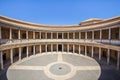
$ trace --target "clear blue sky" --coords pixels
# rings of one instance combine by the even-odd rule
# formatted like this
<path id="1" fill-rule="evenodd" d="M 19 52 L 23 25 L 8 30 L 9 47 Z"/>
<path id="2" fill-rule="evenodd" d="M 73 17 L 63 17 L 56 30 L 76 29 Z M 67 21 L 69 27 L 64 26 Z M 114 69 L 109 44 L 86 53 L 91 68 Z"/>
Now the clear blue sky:
<path id="1" fill-rule="evenodd" d="M 30 22 L 42 24 L 59 25 L 63 25 L 78 24 L 82 21 L 83 21 L 90 18 L 100 18 L 104 19 L 113 17 L 118 16 L 120 16 L 120 0 L 0 0 L 0 15 L 2 15 L 13 18 Z"/>

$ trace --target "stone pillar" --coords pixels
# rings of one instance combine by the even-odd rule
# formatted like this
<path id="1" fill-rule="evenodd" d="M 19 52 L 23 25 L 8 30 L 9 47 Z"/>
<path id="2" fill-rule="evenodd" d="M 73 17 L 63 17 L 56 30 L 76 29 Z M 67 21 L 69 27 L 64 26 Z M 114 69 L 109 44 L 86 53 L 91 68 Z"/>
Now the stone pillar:
<path id="1" fill-rule="evenodd" d="M 62 31 L 62 39 L 64 39 L 64 33 Z"/>
<path id="2" fill-rule="evenodd" d="M 26 39 L 28 39 L 28 31 L 26 31 Z"/>
<path id="3" fill-rule="evenodd" d="M 111 28 L 109 28 L 109 44 L 111 41 Z"/>
<path id="4" fill-rule="evenodd" d="M 9 38 L 11 41 L 12 37 L 12 29 L 10 27 L 10 33 Z"/>
<path id="5" fill-rule="evenodd" d="M 33 45 L 33 55 L 35 55 L 36 51 L 35 45 Z"/>
<path id="6" fill-rule="evenodd" d="M 92 39 L 94 42 L 94 31 L 92 31 Z"/>
<path id="7" fill-rule="evenodd" d="M 57 33 L 57 40 L 58 38 L 58 31 Z"/>
<path id="8" fill-rule="evenodd" d="M 1 50 L 0 52 L 0 61 L 1 69 L 5 68 L 3 66 L 3 54 Z"/>
<path id="9" fill-rule="evenodd" d="M 117 70 L 119 70 L 120 64 L 120 51 L 118 51 L 117 56 Z"/>
<path id="10" fill-rule="evenodd" d="M 35 31 L 33 31 L 33 39 L 35 39 Z"/>
<path id="11" fill-rule="evenodd" d="M 57 45 L 56 49 L 57 47 L 56 51 L 57 50 L 58 53 L 58 44 L 55 45 Z"/>
<path id="12" fill-rule="evenodd" d="M 69 38 L 69 32 L 67 33 L 68 35 L 68 40 Z"/>
<path id="13" fill-rule="evenodd" d="M 20 30 L 19 28 L 18 33 L 18 39 L 21 39 Z"/>
<path id="14" fill-rule="evenodd" d="M 39 32 L 39 37 L 41 40 L 41 32 Z"/>
<path id="15" fill-rule="evenodd" d="M 19 47 L 19 60 L 21 60 L 21 47 Z"/>
<path id="16" fill-rule="evenodd" d="M 75 32 L 73 32 L 73 39 L 75 39 Z"/>
<path id="17" fill-rule="evenodd" d="M 45 46 L 45 50 L 47 53 L 47 43 Z"/>
<path id="18" fill-rule="evenodd" d="M 100 28 L 100 40 L 102 43 L 102 30 Z"/>
<path id="19" fill-rule="evenodd" d="M 29 55 L 28 46 L 26 46 L 26 54 L 28 58 Z"/>
<path id="20" fill-rule="evenodd" d="M 81 54 L 81 48 L 79 44 L 79 54 Z"/>
<path id="21" fill-rule="evenodd" d="M 87 30 L 85 33 L 85 40 L 87 40 Z"/>
<path id="22" fill-rule="evenodd" d="M 45 34 L 45 39 L 47 39 L 47 31 Z"/>
<path id="23" fill-rule="evenodd" d="M 53 44 L 51 44 L 51 52 L 53 52 Z"/>
<path id="24" fill-rule="evenodd" d="M 75 45 L 73 43 L 73 53 L 75 53 Z"/>
<path id="25" fill-rule="evenodd" d="M 109 64 L 110 60 L 110 49 L 108 49 L 107 54 L 107 64 Z"/>
<path id="26" fill-rule="evenodd" d="M 85 44 L 85 56 L 87 56 L 87 46 Z"/>
<path id="27" fill-rule="evenodd" d="M 120 26 L 119 28 L 119 41 L 120 39 Z"/>
<path id="28" fill-rule="evenodd" d="M 53 39 L 53 32 L 51 32 L 51 39 Z"/>
<path id="29" fill-rule="evenodd" d="M 81 39 L 81 32 L 79 32 L 79 39 Z"/>
<path id="30" fill-rule="evenodd" d="M 40 43 L 39 48 L 40 54 L 41 52 L 41 45 Z"/>
<path id="31" fill-rule="evenodd" d="M 99 62 L 101 59 L 101 47 L 99 47 Z"/>
<path id="32" fill-rule="evenodd" d="M 62 44 L 62 52 L 64 52 L 64 44 Z"/>
<path id="33" fill-rule="evenodd" d="M 91 56 L 92 57 L 94 57 L 94 47 L 92 45 Z"/>
<path id="34" fill-rule="evenodd" d="M 67 51 L 69 54 L 69 44 L 67 44 Z"/>
<path id="35" fill-rule="evenodd" d="M 2 37 L 1 26 L 0 27 L 0 39 L 2 39 Z"/>
<path id="36" fill-rule="evenodd" d="M 13 62 L 13 49 L 11 47 L 10 52 L 10 59 L 12 65 Z"/>

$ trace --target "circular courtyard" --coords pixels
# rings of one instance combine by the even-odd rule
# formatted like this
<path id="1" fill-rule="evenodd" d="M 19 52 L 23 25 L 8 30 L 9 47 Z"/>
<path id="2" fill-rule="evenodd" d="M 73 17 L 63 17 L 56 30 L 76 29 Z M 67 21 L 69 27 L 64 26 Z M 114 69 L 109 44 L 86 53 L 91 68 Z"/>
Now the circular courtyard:
<path id="1" fill-rule="evenodd" d="M 87 56 L 86 56 L 75 54 L 63 52 L 47 52 L 49 53 L 38 54 L 28 57 L 30 58 L 25 58 L 22 60 L 15 63 L 8 68 L 7 75 L 8 80 L 98 80 L 101 74 L 101 69 L 99 64 L 94 59 Z"/>

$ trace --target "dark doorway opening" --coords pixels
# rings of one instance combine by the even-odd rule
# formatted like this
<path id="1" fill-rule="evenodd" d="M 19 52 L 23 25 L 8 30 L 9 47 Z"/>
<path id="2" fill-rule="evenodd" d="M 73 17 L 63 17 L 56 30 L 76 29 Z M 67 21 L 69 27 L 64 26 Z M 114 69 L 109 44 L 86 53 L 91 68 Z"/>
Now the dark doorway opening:
<path id="1" fill-rule="evenodd" d="M 62 39 L 62 34 L 58 34 L 58 39 Z"/>
<path id="2" fill-rule="evenodd" d="M 58 51 L 62 51 L 62 45 L 58 45 Z"/>

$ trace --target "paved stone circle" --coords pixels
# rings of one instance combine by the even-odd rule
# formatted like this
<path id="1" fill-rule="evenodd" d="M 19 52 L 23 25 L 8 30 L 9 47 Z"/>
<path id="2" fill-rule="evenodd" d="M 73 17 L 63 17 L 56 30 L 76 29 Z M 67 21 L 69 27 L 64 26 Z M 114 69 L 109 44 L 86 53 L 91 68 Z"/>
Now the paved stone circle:
<path id="1" fill-rule="evenodd" d="M 101 74 L 101 69 L 98 63 L 92 58 L 86 56 L 75 54 L 68 53 L 64 52 L 48 52 L 50 53 L 38 54 L 34 55 L 29 57 L 30 58 L 24 58 L 24 59 L 13 64 L 8 68 L 7 75 L 8 80 L 81 80 L 98 80 Z"/>
<path id="2" fill-rule="evenodd" d="M 49 70 L 50 70 L 51 73 L 55 75 L 64 75 L 68 74 L 71 70 L 71 68 L 69 67 L 70 66 L 62 63 L 58 63 L 53 65 L 52 65 Z"/>

